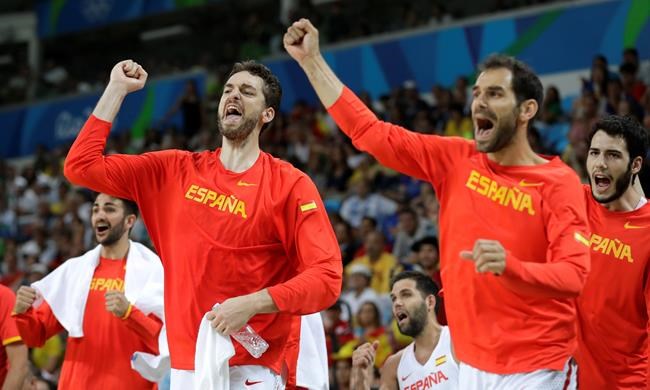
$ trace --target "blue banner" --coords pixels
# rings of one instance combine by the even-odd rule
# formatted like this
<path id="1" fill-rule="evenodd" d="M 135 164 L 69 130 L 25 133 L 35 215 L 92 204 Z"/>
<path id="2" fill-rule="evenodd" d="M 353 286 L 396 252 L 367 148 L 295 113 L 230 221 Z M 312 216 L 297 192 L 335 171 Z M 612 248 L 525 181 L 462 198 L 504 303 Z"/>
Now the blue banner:
<path id="1" fill-rule="evenodd" d="M 73 141 L 98 101 L 101 93 L 91 94 L 44 102 L 23 108 L 5 111 L 0 111 L 1 136 L 0 149 L 0 156 L 4 158 L 18 157 L 32 154 L 39 143 L 49 149 L 69 144 Z M 134 137 L 140 136 L 150 127 L 160 122 L 183 94 L 189 82 L 195 82 L 200 96 L 205 96 L 205 74 L 201 72 L 166 79 L 150 80 L 143 90 L 128 95 L 123 104 L 119 114 L 113 124 L 112 133 L 132 132 Z M 177 113 L 165 123 L 180 127 L 182 119 L 180 113 Z"/>
<path id="2" fill-rule="evenodd" d="M 181 8 L 204 4 L 221 0 L 83 0 L 40 0 L 35 7 L 38 18 L 38 33 L 40 37 L 51 37 L 58 34 L 67 33 L 89 29 L 129 20 L 157 13 L 170 11 Z"/>
<path id="3" fill-rule="evenodd" d="M 421 32 L 323 51 L 324 57 L 344 83 L 356 91 L 367 91 L 375 100 L 407 80 L 415 81 L 421 92 L 430 92 L 431 87 L 438 84 L 448 87 L 460 76 L 472 76 L 480 62 L 491 53 L 499 52 L 514 56 L 528 63 L 540 75 L 575 71 L 590 68 L 592 59 L 596 54 L 606 54 L 611 64 L 619 64 L 623 48 L 636 47 L 642 60 L 650 59 L 650 0 L 616 0 L 570 6 L 562 5 L 525 15 L 498 18 L 432 31 Z M 282 83 L 284 92 L 282 107 L 286 111 L 298 100 L 305 100 L 311 104 L 317 104 L 318 100 L 306 77 L 294 60 L 285 58 L 265 61 Z"/>

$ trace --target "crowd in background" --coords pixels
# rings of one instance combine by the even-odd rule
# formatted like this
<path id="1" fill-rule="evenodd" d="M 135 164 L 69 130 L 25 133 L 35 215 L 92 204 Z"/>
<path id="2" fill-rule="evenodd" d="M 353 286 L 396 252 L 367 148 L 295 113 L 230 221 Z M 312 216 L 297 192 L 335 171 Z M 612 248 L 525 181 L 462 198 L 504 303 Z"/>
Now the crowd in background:
<path id="1" fill-rule="evenodd" d="M 411 341 L 400 333 L 391 317 L 389 282 L 392 275 L 403 269 L 420 269 L 440 284 L 437 235 L 438 229 L 438 203 L 431 185 L 383 167 L 369 155 L 357 151 L 340 131 L 323 108 L 297 102 L 287 113 L 280 113 L 261 137 L 261 149 L 293 164 L 311 176 L 321 193 L 340 246 L 345 270 L 345 279 L 340 302 L 322 313 L 327 337 L 333 388 L 347 389 L 353 347 L 366 341 L 378 340 L 377 367 L 392 353 Z M 67 150 L 41 147 L 28 163 L 17 164 L 0 160 L 0 282 L 12 288 L 38 280 L 69 258 L 78 256 L 95 245 L 89 217 L 94 195 L 87 190 L 71 186 L 62 175 L 62 166 Z M 545 99 L 528 137 L 538 153 L 561 156 L 587 182 L 585 167 L 588 134 L 597 119 L 606 114 L 632 115 L 650 129 L 650 75 L 647 64 L 640 63 L 635 49 L 628 49 L 618 58 L 594 57 L 590 76 L 584 79 L 581 95 L 567 105 L 556 86 L 546 85 Z M 356 91 L 380 118 L 421 133 L 473 138 L 473 126 L 469 113 L 472 81 L 460 75 L 453 86 L 420 86 L 409 80 L 374 102 L 365 91 Z M 143 139 L 133 139 L 128 131 L 109 139 L 107 153 L 136 153 L 173 148 L 201 151 L 218 148 L 221 140 L 216 128 L 219 89 L 209 89 L 206 96 L 199 96 L 195 85 L 189 83 L 185 94 L 168 113 L 182 113 L 183 127 L 177 128 L 161 123 L 147 131 Z M 42 348 L 32 350 L 31 359 L 43 379 L 55 384 L 65 348 L 63 334 L 54 337 Z M 373 28 L 337 25 L 347 19 L 322 16 L 321 25 L 332 41 L 375 33 Z M 65 69 L 52 63 L 41 76 L 54 80 L 70 76 Z M 410 10 L 393 28 L 411 27 L 408 22 L 423 24 L 426 20 Z M 139 221 L 132 233 L 133 239 L 150 245 L 145 226 Z M 640 176 L 646 193 L 650 193 L 649 168 Z M 226 68 L 215 70 L 215 78 L 222 81 Z M 331 5 L 331 13 L 343 12 L 336 2 Z M 308 8 L 292 14 L 310 16 Z M 439 320 L 445 324 L 444 310 L 439 311 Z"/>
<path id="2" fill-rule="evenodd" d="M 0 106 L 28 102 L 41 99 L 100 90 L 107 80 L 108 74 L 105 64 L 114 63 L 126 56 L 137 57 L 139 63 L 146 65 L 150 74 L 157 76 L 187 71 L 199 66 L 216 73 L 240 59 L 257 59 L 284 52 L 281 40 L 288 24 L 303 17 L 311 19 L 320 29 L 322 42 L 330 44 L 362 38 L 378 34 L 420 28 L 444 26 L 454 20 L 476 15 L 550 2 L 559 0 L 494 0 L 470 6 L 460 6 L 454 2 L 442 0 L 413 0 L 404 3 L 387 0 L 361 1 L 329 0 L 272 0 L 251 2 L 230 0 L 222 0 L 184 9 L 172 15 L 161 15 L 140 21 L 110 26 L 93 31 L 44 39 L 41 43 L 41 60 L 37 67 L 30 66 L 27 47 L 12 47 L 12 62 L 0 65 Z M 188 26 L 188 33 L 153 41 L 145 41 L 139 38 L 141 31 L 179 24 Z M 76 61 L 80 49 L 84 51 L 84 61 Z"/>

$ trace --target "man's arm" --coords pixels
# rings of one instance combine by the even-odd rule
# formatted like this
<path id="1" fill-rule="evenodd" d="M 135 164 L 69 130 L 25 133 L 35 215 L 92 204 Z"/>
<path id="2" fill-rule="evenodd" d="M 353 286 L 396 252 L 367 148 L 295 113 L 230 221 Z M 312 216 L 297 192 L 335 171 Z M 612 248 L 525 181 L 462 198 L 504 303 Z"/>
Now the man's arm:
<path id="1" fill-rule="evenodd" d="M 473 142 L 455 137 L 443 137 L 414 133 L 395 125 L 379 121 L 376 117 L 354 93 L 345 87 L 337 77 L 321 55 L 318 42 L 318 31 L 308 20 L 302 19 L 290 26 L 284 37 L 284 45 L 289 54 L 296 60 L 304 71 L 322 103 L 328 110 L 337 124 L 352 140 L 355 147 L 371 154 L 383 165 L 419 179 L 432 180 L 442 180 L 447 167 L 453 166 L 453 161 L 460 155 L 468 155 L 475 150 Z"/>
<path id="2" fill-rule="evenodd" d="M 546 236 L 549 242 L 545 261 L 541 262 L 525 261 L 516 257 L 498 241 L 480 239 L 476 241 L 473 249 L 461 252 L 461 257 L 475 262 L 476 271 L 480 273 L 489 272 L 501 276 L 500 280 L 509 288 L 518 293 L 537 297 L 556 298 L 577 297 L 584 286 L 590 267 L 589 249 L 590 250 L 589 232 L 583 191 L 577 177 L 566 177 L 561 183 L 547 190 L 545 201 Z"/>
<path id="3" fill-rule="evenodd" d="M 28 374 L 29 369 L 28 364 L 28 348 L 21 342 L 15 342 L 5 346 L 5 350 L 7 355 L 9 365 L 8 372 L 1 390 L 19 390 L 23 388 L 23 384 Z"/>
<path id="4" fill-rule="evenodd" d="M 372 343 L 366 343 L 356 348 L 352 355 L 352 365 L 350 379 L 350 390 L 370 390 L 373 379 L 373 373 L 376 353 L 379 343 L 376 341 Z"/>
<path id="5" fill-rule="evenodd" d="M 124 321 L 125 325 L 130 329 L 135 332 L 151 351 L 158 351 L 158 337 L 163 325 L 162 321 L 152 314 L 146 315 L 136 307 L 130 303 L 122 292 L 118 291 L 109 291 L 105 294 L 106 304 L 106 310 Z"/>
<path id="6" fill-rule="evenodd" d="M 399 384 L 397 374 L 398 367 L 402 352 L 401 351 L 397 353 L 390 356 L 384 363 L 380 371 L 381 375 L 380 380 L 380 390 L 399 390 Z"/>
<path id="7" fill-rule="evenodd" d="M 112 122 L 115 118 L 126 95 L 142 88 L 146 82 L 147 74 L 142 67 L 130 60 L 117 63 L 111 71 L 110 81 L 92 114 L 83 127 L 67 155 L 64 166 L 64 174 L 69 181 L 75 184 L 123 198 L 136 200 L 135 188 L 145 188 L 150 192 L 160 187 L 167 161 L 173 159 L 175 155 L 172 151 L 157 152 L 134 156 L 117 154 L 105 156 L 104 151 Z"/>

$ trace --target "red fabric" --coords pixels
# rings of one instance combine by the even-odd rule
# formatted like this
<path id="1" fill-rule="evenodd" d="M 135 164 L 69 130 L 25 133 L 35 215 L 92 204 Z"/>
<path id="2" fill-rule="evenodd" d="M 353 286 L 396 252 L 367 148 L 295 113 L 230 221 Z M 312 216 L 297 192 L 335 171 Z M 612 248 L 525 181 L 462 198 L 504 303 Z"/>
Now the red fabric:
<path id="1" fill-rule="evenodd" d="M 648 388 L 648 324 L 650 305 L 650 203 L 637 210 L 628 212 L 611 212 L 593 199 L 589 185 L 585 189 L 590 226 L 592 232 L 591 243 L 592 268 L 583 292 L 578 299 L 579 350 L 577 357 L 580 388 L 591 389 L 609 388 L 626 389 Z"/>
<path id="2" fill-rule="evenodd" d="M 83 326 L 84 336 L 80 338 L 68 338 L 66 350 L 60 376 L 59 387 L 65 389 L 154 389 L 155 384 L 147 381 L 130 367 L 131 356 L 137 351 L 148 352 L 154 354 L 158 354 L 157 341 L 162 324 L 154 315 L 146 316 L 135 307 L 127 319 L 120 319 L 105 309 L 105 293 L 115 287 L 123 291 L 125 264 L 125 260 L 110 260 L 102 258 L 94 273 L 85 309 Z M 51 336 L 64 330 L 56 318 L 46 301 L 36 309 L 30 309 L 26 312 L 15 316 L 19 331 L 28 346 L 33 347 L 42 346 Z"/>
<path id="3" fill-rule="evenodd" d="M 22 341 L 14 320 L 11 314 L 15 304 L 16 297 L 12 290 L 3 285 L 0 285 L 0 338 L 2 341 L 2 346 L 0 349 L 0 384 L 4 383 L 9 367 L 8 359 L 5 347 L 10 344 Z"/>
<path id="4" fill-rule="evenodd" d="M 486 154 L 478 152 L 473 141 L 452 137 L 418 134 L 378 120 L 348 88 L 329 111 L 344 132 L 350 136 L 356 147 L 373 155 L 381 164 L 416 178 L 431 182 L 440 201 L 440 229 L 441 269 L 447 317 L 456 354 L 461 361 L 485 371 L 498 374 L 511 374 L 543 369 L 561 370 L 575 348 L 575 299 L 584 284 L 589 268 L 587 223 L 583 194 L 577 175 L 557 158 L 537 166 L 502 166 L 489 160 Z M 498 240 L 507 250 L 507 266 L 503 275 L 477 274 L 473 262 L 460 258 L 459 252 L 472 249 L 477 238 Z"/>
<path id="5" fill-rule="evenodd" d="M 219 159 L 220 149 L 200 153 L 172 150 L 134 155 L 102 155 L 111 124 L 91 116 L 78 136 L 67 157 L 64 169 L 66 177 L 75 184 L 136 201 L 165 270 L 165 305 L 168 336 L 172 367 L 176 369 L 193 370 L 196 339 L 201 318 L 217 302 L 267 288 L 280 313 L 255 315 L 249 324 L 271 345 L 261 358 L 255 359 L 235 342 L 236 355 L 229 361 L 231 365 L 253 364 L 266 366 L 277 372 L 281 371 L 292 315 L 317 312 L 333 304 L 340 293 L 342 268 L 340 251 L 329 220 L 315 185 L 307 176 L 290 165 L 262 152 L 251 168 L 239 174 L 226 170 Z"/>

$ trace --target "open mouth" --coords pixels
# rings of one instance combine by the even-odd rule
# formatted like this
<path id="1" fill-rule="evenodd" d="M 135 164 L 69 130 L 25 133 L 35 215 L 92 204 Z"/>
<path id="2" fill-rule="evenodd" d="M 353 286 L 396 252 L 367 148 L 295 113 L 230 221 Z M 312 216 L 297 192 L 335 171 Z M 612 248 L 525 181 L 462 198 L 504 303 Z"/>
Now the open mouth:
<path id="1" fill-rule="evenodd" d="M 109 230 L 109 228 L 110 228 L 108 224 L 97 224 L 95 230 L 97 234 L 101 235 Z"/>
<path id="2" fill-rule="evenodd" d="M 404 323 L 408 320 L 408 314 L 404 312 L 399 312 L 395 314 L 395 318 L 397 319 L 398 324 L 400 324 L 400 325 Z"/>
<path id="3" fill-rule="evenodd" d="M 236 121 L 240 120 L 242 116 L 242 112 L 241 108 L 233 104 L 228 104 L 225 108 L 225 112 L 224 119 L 227 121 Z"/>
<path id="4" fill-rule="evenodd" d="M 494 125 L 493 121 L 487 118 L 482 118 L 476 118 L 476 139 L 480 140 L 487 139 L 490 135 L 493 129 L 494 129 Z"/>
<path id="5" fill-rule="evenodd" d="M 595 187 L 599 192 L 603 192 L 610 188 L 612 182 L 611 178 L 603 174 L 598 173 L 593 175 L 593 182 L 595 186 Z"/>

